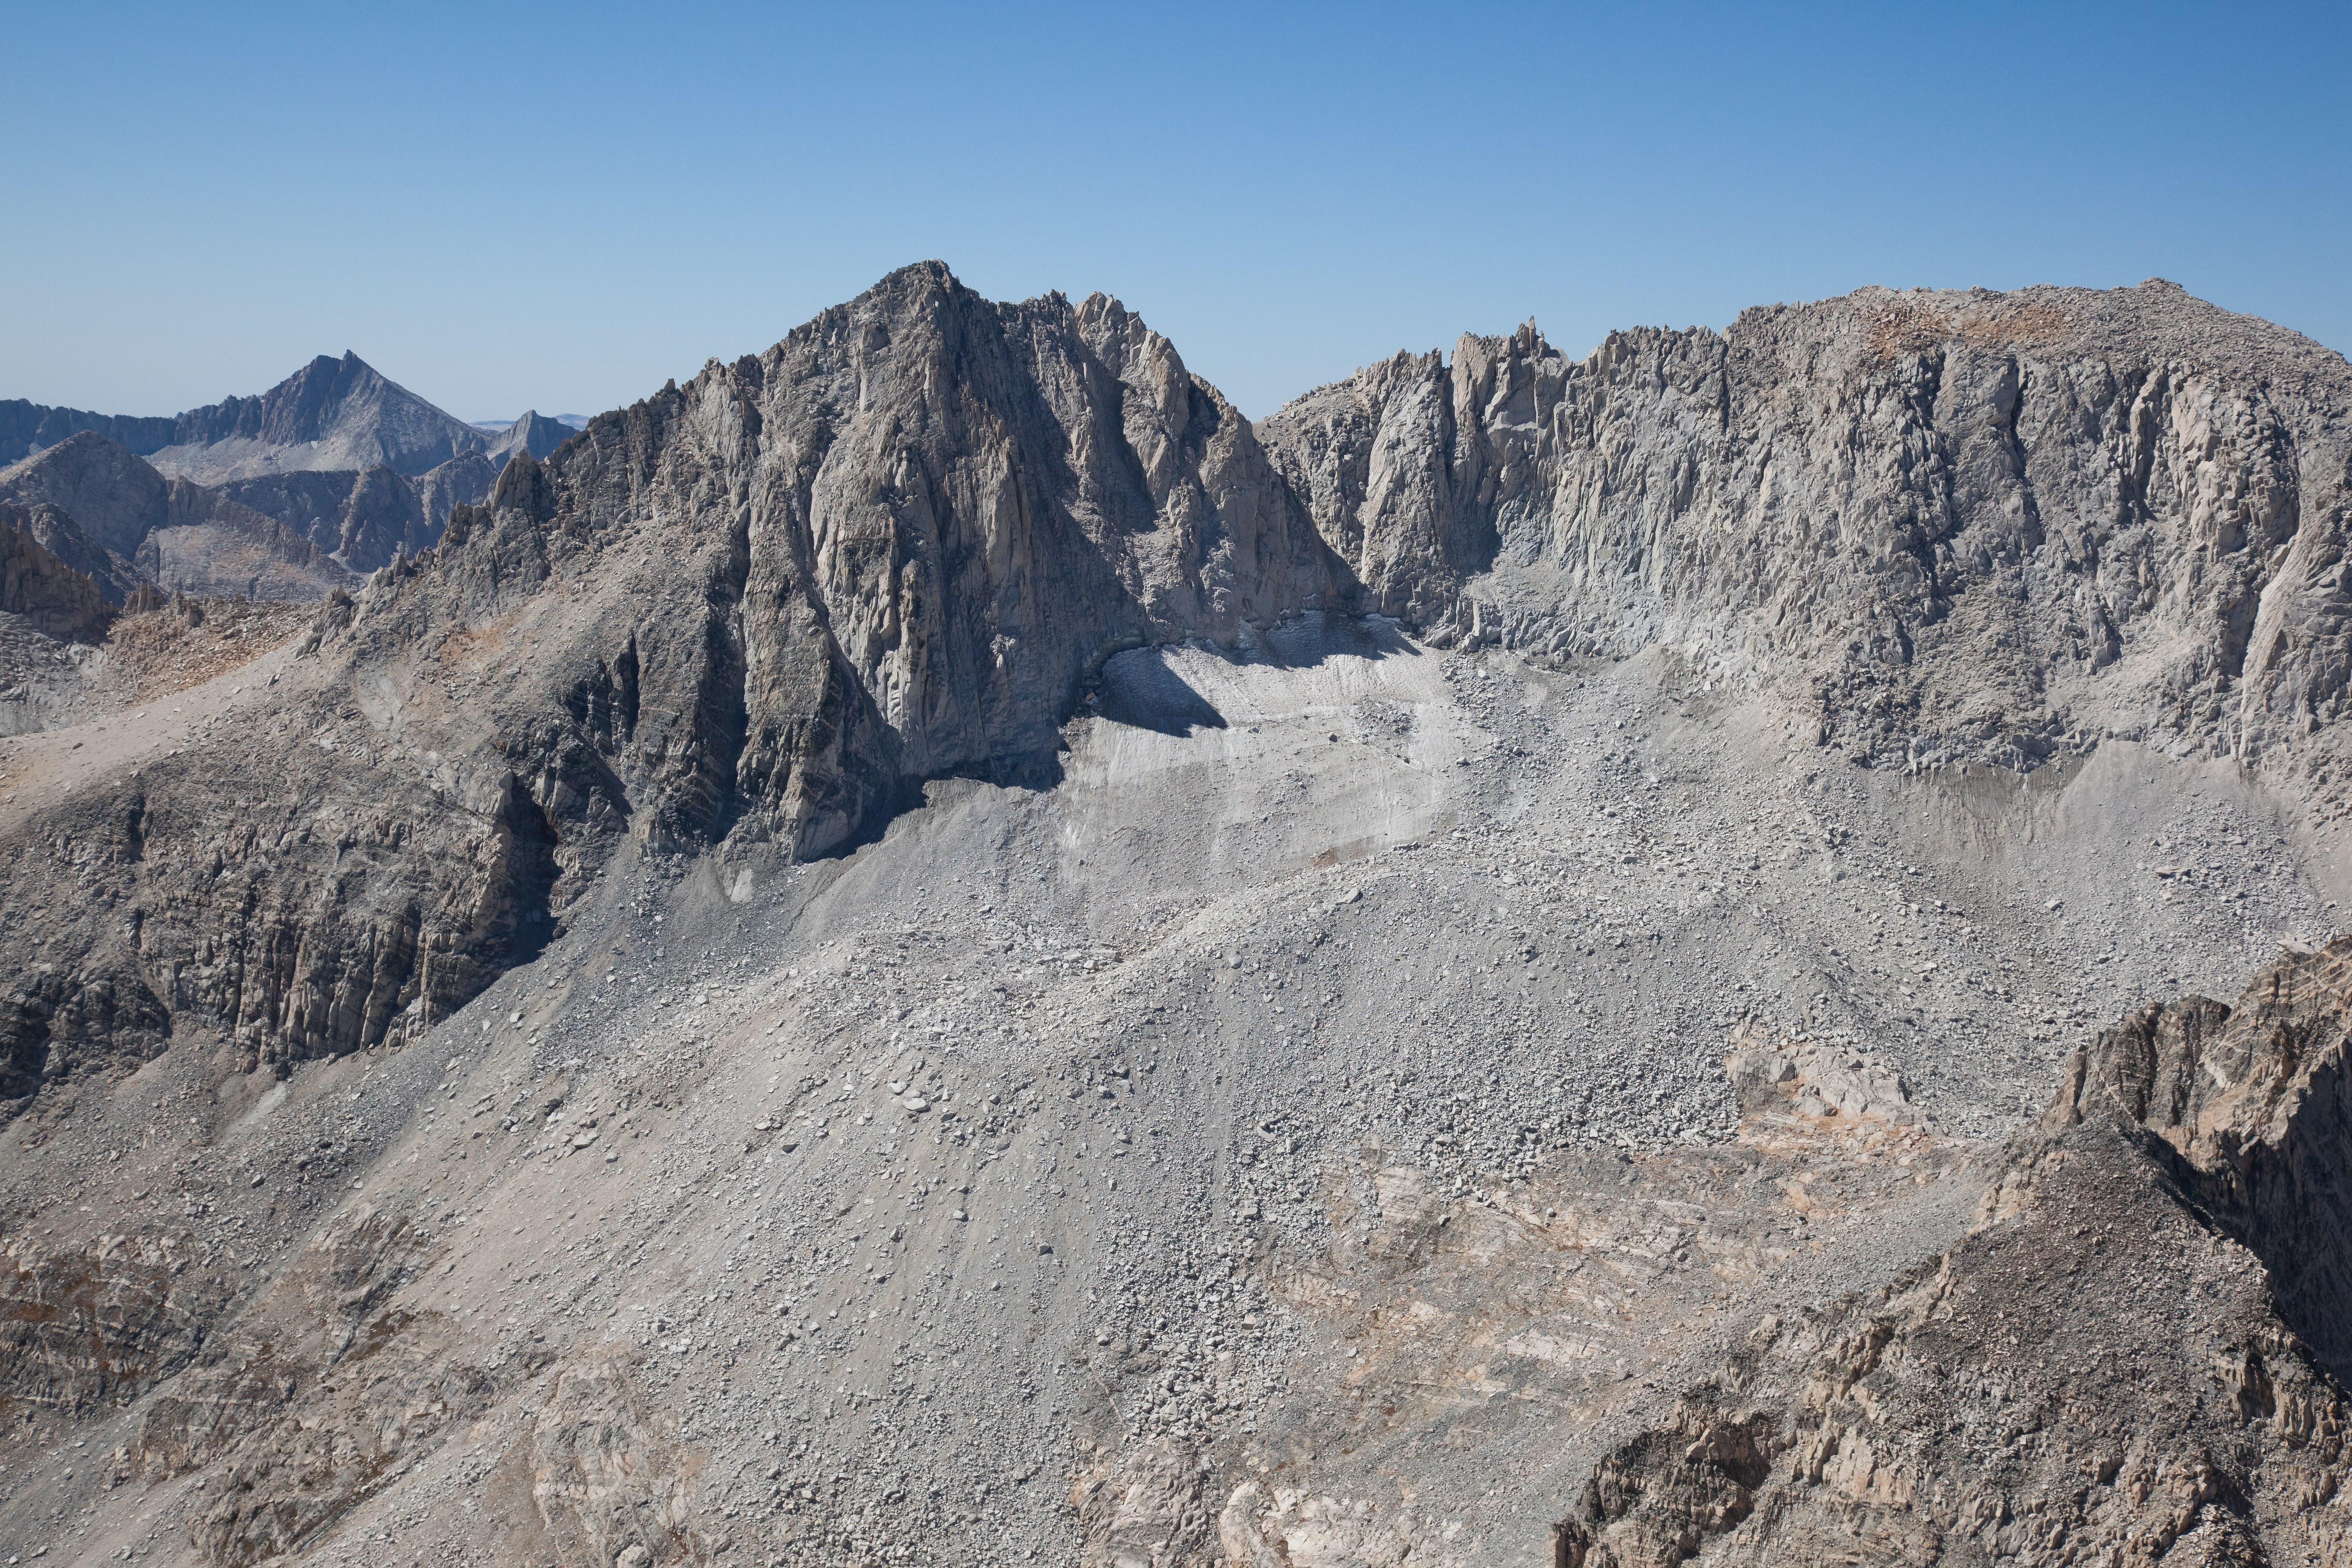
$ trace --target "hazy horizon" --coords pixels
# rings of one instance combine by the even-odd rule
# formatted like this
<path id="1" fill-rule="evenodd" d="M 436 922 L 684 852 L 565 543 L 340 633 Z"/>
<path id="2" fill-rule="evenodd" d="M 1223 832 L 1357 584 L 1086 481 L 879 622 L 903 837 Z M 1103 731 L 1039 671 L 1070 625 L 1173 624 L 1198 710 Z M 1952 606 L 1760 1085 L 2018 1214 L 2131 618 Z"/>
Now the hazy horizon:
<path id="1" fill-rule="evenodd" d="M 30 14 L 16 28 L 24 58 L 45 62 L 0 109 L 20 144 L 47 150 L 19 173 L 22 241 L 0 256 L 0 395 L 118 414 L 166 414 L 267 389 L 315 355 L 352 350 L 403 386 L 468 421 L 620 407 L 703 365 L 760 350 L 900 266 L 935 257 L 990 299 L 1115 294 L 1253 417 L 1370 362 L 1535 320 L 1557 346 L 1580 355 L 1617 327 L 1726 325 L 1746 306 L 1831 297 L 1862 287 L 2117 287 L 2161 275 L 2226 309 L 2266 317 L 2339 351 L 2352 342 L 2345 276 L 2352 140 L 2343 135 L 2352 21 L 2330 9 L 1972 8 L 1963 16 L 1702 6 L 1664 14 L 1534 7 L 1192 12 L 1177 28 L 1138 12 L 938 9 L 907 21 L 720 5 L 661 15 L 594 5 L 549 15 L 428 7 L 361 16 L 247 6 L 229 20 L 169 10 Z"/>
<path id="2" fill-rule="evenodd" d="M 646 387 L 634 395 L 615 403 L 603 404 L 592 408 L 557 408 L 534 406 L 529 409 L 517 409 L 510 414 L 499 415 L 483 415 L 457 408 L 453 408 L 435 398 L 431 395 L 386 370 L 383 365 L 377 363 L 365 353 L 356 350 L 352 350 L 360 359 L 397 384 L 434 404 L 443 411 L 468 424 L 487 428 L 509 426 L 529 412 L 535 412 L 543 417 L 559 421 L 583 422 L 593 418 L 598 414 L 613 409 L 625 407 L 658 390 L 658 384 Z M 60 404 L 56 400 L 33 397 L 26 401 L 56 406 L 67 406 L 82 407 L 85 411 L 101 414 L 125 414 L 136 416 L 171 416 L 187 411 L 184 409 L 124 409 L 100 406 L 93 405 L 87 405 Z M 189 405 L 190 409 L 223 401 L 231 396 L 251 396 L 267 391 L 289 377 L 310 361 L 307 358 L 299 364 L 290 366 L 285 374 L 271 378 L 268 383 L 233 393 L 226 393 L 199 404 Z M 1625 322 L 1609 331 L 1644 326 L 1681 329 L 1704 326 L 1713 330 L 1720 331 L 1731 324 L 1728 321 L 1720 323 L 1707 322 L 1668 323 L 1664 322 Z M 1391 353 L 1399 351 L 1417 353 L 1433 350 L 1445 354 L 1450 359 L 1454 346 L 1454 339 L 1444 342 L 1422 345 L 1400 344 L 1398 350 L 1391 350 Z M 1339 376 L 1329 377 L 1324 381 L 1301 385 L 1284 398 L 1284 402 L 1310 391 L 1333 380 L 1344 379 L 1349 371 L 1342 371 Z M 1550 339 L 1547 332 L 1547 341 L 1552 341 L 1552 346 L 1562 349 L 1574 358 L 1582 359 L 1591 349 L 1599 346 L 1598 341 L 1580 349 L 1571 348 Z M 1202 374 L 1213 385 L 1218 385 L 1221 392 L 1225 390 L 1216 377 L 1202 371 L 1188 355 L 1186 361 L 1188 368 L 1197 374 Z M 1796 305 L 1812 302 L 1804 299 L 1777 301 L 1760 300 L 1752 302 L 1756 305 L 1789 304 Z M 1262 417 L 1281 405 L 1276 404 L 1264 410 L 1244 410 L 1252 419 Z M 683 381 L 700 369 L 705 360 L 688 370 L 677 374 L 675 378 Z M 2068 287 L 2128 287 L 2133 285 L 2059 285 Z M 0 397 L 19 396 L 24 395 L 0 390 Z M 1176 346 L 1181 354 L 1184 345 L 1179 342 Z M 2143 283 L 2157 280 L 2152 278 L 2136 281 Z M 768 346 L 762 344 L 761 350 L 745 351 L 757 353 Z M 1958 289 L 1969 287 L 1964 285 L 1947 286 Z M 2034 285 L 2017 285 L 2016 288 L 2027 288 Z M 2279 323 L 2293 328 L 2293 322 Z M 1147 324 L 1157 326 L 1146 317 Z M 1378 359 L 1386 359 L 1389 355 L 1380 355 Z M 327 357 L 341 358 L 340 353 Z M 1858 289 L 1873 285 L 1857 285 Z M 855 299 L 857 295 L 854 294 L 846 299 Z M 1349 371 L 1361 367 L 1350 366 Z M 845 300 L 834 304 L 846 303 Z M 2322 344 L 2332 349 L 2332 344 Z M 1885 287 L 1898 287 L 1892 285 L 1881 285 Z M 1365 361 L 1368 364 L 1375 361 Z M 2208 301 L 2217 304 L 2221 301 Z M 2168 279 L 2175 282 L 2179 279 Z"/>

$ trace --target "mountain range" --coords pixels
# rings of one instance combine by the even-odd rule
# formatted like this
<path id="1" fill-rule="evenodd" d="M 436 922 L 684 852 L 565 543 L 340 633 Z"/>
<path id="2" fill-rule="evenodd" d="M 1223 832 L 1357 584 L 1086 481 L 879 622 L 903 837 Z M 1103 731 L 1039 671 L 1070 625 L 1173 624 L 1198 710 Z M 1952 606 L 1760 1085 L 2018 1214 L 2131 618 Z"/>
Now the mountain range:
<path id="1" fill-rule="evenodd" d="M 2152 281 L 2129 289 L 1883 290 L 1745 311 L 1726 331 L 1631 329 L 1571 359 L 1532 327 L 1375 363 L 1253 423 L 1115 299 L 985 300 L 933 261 L 559 439 L 527 415 L 505 457 L 347 357 L 161 429 L 37 410 L 0 502 L 0 1541 L 18 1553 L 174 1562 L 1210 1565 L 2343 1562 L 2352 1264 L 2345 1241 L 2352 975 L 2344 705 L 2352 677 L 2352 364 L 2304 337 Z M 236 546 L 312 585 L 225 598 L 190 564 Z M 420 486 L 457 470 L 479 479 L 436 521 Z"/>
<path id="2" fill-rule="evenodd" d="M 0 493 L 21 503 L 55 505 L 144 580 L 172 592 L 320 598 L 352 572 L 369 572 L 399 553 L 430 547 L 456 505 L 485 500 L 504 459 L 514 452 L 548 456 L 572 431 L 532 412 L 492 433 L 448 416 L 347 353 L 341 360 L 320 356 L 265 394 L 213 405 L 167 419 L 106 416 L 13 401 L 0 406 Z M 164 543 L 165 529 L 194 530 Z"/>
<path id="3" fill-rule="evenodd" d="M 531 411 L 499 433 L 461 422 L 384 377 L 348 351 L 340 359 L 320 355 L 271 389 L 253 397 L 233 397 L 167 418 L 112 416 L 0 399 L 0 462 L 14 462 L 83 431 L 95 432 L 173 476 L 213 484 L 298 471 L 363 471 L 382 466 L 412 477 L 473 452 L 498 459 L 517 449 L 545 456 L 566 432 Z"/>

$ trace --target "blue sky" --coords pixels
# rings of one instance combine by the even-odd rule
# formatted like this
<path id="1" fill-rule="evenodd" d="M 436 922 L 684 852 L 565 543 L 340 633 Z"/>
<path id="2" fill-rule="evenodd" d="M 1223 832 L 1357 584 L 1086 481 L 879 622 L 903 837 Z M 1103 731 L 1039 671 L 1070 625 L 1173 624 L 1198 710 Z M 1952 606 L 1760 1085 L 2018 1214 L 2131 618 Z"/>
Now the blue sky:
<path id="1" fill-rule="evenodd" d="M 2352 335 L 2352 6 L 1364 6 L 130 5 L 19 4 L 8 9 L 9 240 L 0 247 L 0 395 L 124 413 L 163 413 L 270 385 L 314 353 L 351 350 L 466 418 L 608 408 L 776 338 L 900 264 L 937 256 L 992 298 L 1101 289 L 1125 300 L 1251 416 L 1374 359 L 1534 319 L 1556 344 L 1580 355 L 1617 325 L 1726 325 L 1744 305 L 1825 297 L 1862 285 L 2125 284 L 2158 275 L 2345 350 Z"/>

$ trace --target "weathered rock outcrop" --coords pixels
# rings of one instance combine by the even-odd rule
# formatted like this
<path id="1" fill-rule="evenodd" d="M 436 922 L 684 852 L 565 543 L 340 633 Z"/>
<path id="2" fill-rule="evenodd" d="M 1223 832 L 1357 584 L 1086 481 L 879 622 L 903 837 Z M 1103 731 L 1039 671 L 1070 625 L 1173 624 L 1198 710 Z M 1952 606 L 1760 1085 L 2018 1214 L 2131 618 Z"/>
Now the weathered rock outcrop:
<path id="1" fill-rule="evenodd" d="M 709 1547 L 695 1529 L 694 1484 L 698 1458 L 679 1439 L 674 1421 L 652 1400 L 626 1361 L 594 1359 L 565 1367 L 552 1380 L 551 1396 L 533 1425 L 521 1459 L 528 1468 L 530 1495 L 540 1522 L 560 1560 L 650 1568 L 656 1563 L 703 1561 Z"/>
<path id="2" fill-rule="evenodd" d="M 64 639 L 88 639 L 101 634 L 111 618 L 112 607 L 97 580 L 63 560 L 48 547 L 44 539 L 73 533 L 71 523 L 47 508 L 30 510 L 0 502 L 0 613 L 21 616 L 31 628 L 45 635 Z"/>
<path id="3" fill-rule="evenodd" d="M 1726 1073 L 1745 1113 L 1788 1108 L 1812 1117 L 1844 1117 L 1848 1122 L 1874 1121 L 1901 1124 L 1921 1120 L 1898 1073 L 1851 1049 L 1810 1040 L 1765 1043 L 1743 1038 L 1725 1058 Z"/>
<path id="4" fill-rule="evenodd" d="M 173 1014 L 198 1020 L 234 1041 L 247 1068 L 339 1054 L 441 1018 L 545 939 L 548 892 L 556 876 L 549 821 L 504 772 L 447 779 L 445 795 L 410 764 L 398 803 L 384 799 L 376 770 L 395 766 L 400 752 L 369 731 L 358 707 L 331 700 L 278 735 L 233 734 L 169 757 L 69 805 L 45 810 L 7 847 L 16 883 L 4 897 L 20 931 L 31 907 L 61 897 L 43 962 L 18 949 L 0 1004 L 0 1098 L 20 1104 L 44 1083 L 134 1068 L 163 1047 Z"/>
<path id="5" fill-rule="evenodd" d="M 2105 1115 L 2148 1130 L 2179 1152 L 2190 1173 L 2183 1180 L 2200 1204 L 2261 1258 L 2273 1276 L 2281 1312 L 2340 1380 L 2352 1379 L 2352 943 L 2341 941 L 2324 952 L 2294 953 L 2274 965 L 2231 1008 L 2199 996 L 2152 1007 L 2109 1031 L 2071 1062 L 2066 1086 L 2044 1121 L 2053 1130 Z"/>
<path id="6" fill-rule="evenodd" d="M 213 1250 L 185 1237 L 158 1231 L 138 1236 L 108 1236 L 91 1248 L 45 1250 L 19 1235 L 0 1248 L 0 1415 L 21 1419 L 26 1414 L 72 1416 L 130 1402 L 194 1361 L 214 1321 L 236 1293 L 211 1263 Z"/>
<path id="7" fill-rule="evenodd" d="M 1084 1563 L 1089 1568 L 1169 1568 L 1215 1561 L 1217 1545 L 1213 1473 L 1192 1450 L 1163 1440 L 1140 1446 L 1122 1456 L 1116 1468 L 1105 1466 L 1078 1479 L 1070 1496 L 1079 1523 Z"/>
<path id="8" fill-rule="evenodd" d="M 2320 952 L 2291 954 L 2257 979 L 2233 1009 L 2196 997 L 2131 1018 L 2085 1048 L 2037 1131 L 2019 1142 L 1967 1242 L 1876 1292 L 1785 1323 L 1768 1319 L 1720 1371 L 1685 1394 L 1671 1421 L 1605 1458 L 1559 1533 L 1557 1558 L 1570 1567 L 1812 1560 L 1867 1540 L 1885 1561 L 2121 1562 L 2339 1561 L 2352 1547 L 2352 1515 L 2341 1500 L 2352 1404 L 2339 1380 L 2346 1336 L 2345 1065 L 2352 991 L 2352 938 Z"/>
<path id="9" fill-rule="evenodd" d="M 2346 576 L 2352 374 L 2341 356 L 2271 323 L 2225 313 L 2158 280 L 2132 289 L 1942 293 L 1871 289 L 1815 304 L 1748 310 L 1727 331 L 1619 331 L 1582 362 L 1570 362 L 1528 327 L 1507 338 L 1463 338 L 1453 359 L 1403 355 L 1302 397 L 1259 426 L 1271 458 L 1382 608 L 1468 637 L 1569 651 L 1622 653 L 1664 638 L 1725 668 L 1790 678 L 1821 701 L 1822 733 L 1861 756 L 1966 757 L 2023 764 L 2111 730 L 2250 756 L 2287 744 L 2338 716 L 2352 671 L 2352 584 Z"/>

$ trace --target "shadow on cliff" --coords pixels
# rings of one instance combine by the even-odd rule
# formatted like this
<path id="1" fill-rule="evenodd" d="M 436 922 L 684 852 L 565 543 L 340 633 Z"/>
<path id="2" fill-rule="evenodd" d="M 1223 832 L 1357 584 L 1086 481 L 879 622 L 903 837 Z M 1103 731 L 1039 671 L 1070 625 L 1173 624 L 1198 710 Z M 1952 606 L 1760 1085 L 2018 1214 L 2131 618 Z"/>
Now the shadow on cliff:
<path id="1" fill-rule="evenodd" d="M 1240 647 L 1229 649 L 1199 643 L 1129 649 L 1110 657 L 1100 668 L 1094 694 L 1094 710 L 1111 722 L 1182 739 L 1201 729 L 1224 729 L 1228 722 L 1213 702 L 1181 673 L 1188 656 L 1208 656 L 1234 668 L 1256 666 L 1295 669 L 1313 668 L 1339 656 L 1374 659 L 1423 656 L 1394 622 L 1383 618 L 1314 611 L 1286 618 L 1263 633 L 1251 634 Z"/>
<path id="2" fill-rule="evenodd" d="M 500 826 L 509 850 L 506 888 L 508 929 L 502 960 L 504 967 L 516 967 L 536 961 L 559 931 L 559 922 L 553 913 L 554 889 L 562 873 L 557 854 L 562 832 L 519 780 L 510 783 Z"/>
<path id="3" fill-rule="evenodd" d="M 1114 723 L 1180 738 L 1189 737 L 1196 729 L 1224 729 L 1227 722 L 1216 707 L 1172 668 L 1171 647 L 1133 648 L 1111 657 L 1102 667 L 1095 697 L 1095 709 L 1103 718 Z"/>
<path id="4" fill-rule="evenodd" d="M 1250 631 L 1240 647 L 1228 648 L 1202 642 L 1127 648 L 1105 659 L 1081 694 L 1077 710 L 1117 724 L 1180 738 L 1228 726 L 1224 716 L 1195 682 L 1201 660 L 1214 660 L 1230 668 L 1311 668 L 1339 657 L 1378 659 L 1425 657 L 1395 621 L 1381 616 L 1316 611 L 1291 616 L 1265 632 Z M 1000 787 L 1047 793 L 1063 784 L 1066 775 L 1060 749 L 1005 753 L 931 774 L 901 778 L 894 790 L 877 796 L 849 836 L 814 858 L 834 859 L 881 840 L 899 816 L 925 807 L 927 786 L 949 778 L 974 780 Z M 731 802 L 718 836 L 722 838 L 743 810 L 740 800 Z"/>

